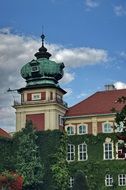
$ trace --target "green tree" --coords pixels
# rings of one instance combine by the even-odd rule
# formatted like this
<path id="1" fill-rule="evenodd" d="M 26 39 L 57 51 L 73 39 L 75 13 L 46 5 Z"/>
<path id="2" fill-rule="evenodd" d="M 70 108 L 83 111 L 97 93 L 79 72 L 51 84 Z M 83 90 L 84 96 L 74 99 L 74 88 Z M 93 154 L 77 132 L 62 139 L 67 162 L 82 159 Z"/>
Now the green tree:
<path id="1" fill-rule="evenodd" d="M 116 122 L 119 126 L 122 121 L 124 128 L 126 127 L 126 97 L 123 96 L 121 97 L 117 100 L 117 102 L 122 104 L 125 106 L 123 106 L 121 111 L 116 113 L 115 123 Z"/>
<path id="2" fill-rule="evenodd" d="M 54 183 L 55 189 L 60 190 L 67 190 L 69 185 L 69 175 L 68 162 L 66 160 L 66 153 L 67 149 L 66 151 L 67 143 L 67 138 L 66 134 L 62 134 L 60 141 L 60 146 L 57 152 L 54 157 L 55 161 L 55 162 L 52 166 L 51 168 L 53 176 Z"/>
<path id="3" fill-rule="evenodd" d="M 27 121 L 26 126 L 17 136 L 18 136 L 18 143 L 19 143 L 16 160 L 17 160 L 16 168 L 19 174 L 20 173 L 22 175 L 24 180 L 23 185 L 25 188 L 26 189 L 39 189 L 39 185 L 42 183 L 43 177 L 43 167 L 40 161 L 40 158 L 38 152 L 38 148 L 36 144 L 37 135 L 36 135 L 35 131 L 32 126 L 32 123 Z"/>
<path id="4" fill-rule="evenodd" d="M 89 190 L 87 183 L 87 181 L 83 172 L 84 171 L 78 170 L 80 171 L 76 171 L 78 172 L 76 173 L 74 182 L 72 190 Z"/>

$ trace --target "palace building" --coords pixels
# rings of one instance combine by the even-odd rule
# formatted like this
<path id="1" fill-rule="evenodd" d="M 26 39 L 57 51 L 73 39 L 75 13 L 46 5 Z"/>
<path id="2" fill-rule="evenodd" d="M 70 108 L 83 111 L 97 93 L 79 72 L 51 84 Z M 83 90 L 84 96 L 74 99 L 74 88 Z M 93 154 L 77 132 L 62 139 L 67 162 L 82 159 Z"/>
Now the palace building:
<path id="1" fill-rule="evenodd" d="M 64 130 L 67 132 L 69 140 L 67 152 L 67 160 L 70 164 L 71 171 L 70 186 L 72 188 L 74 177 L 74 172 L 78 169 L 83 169 L 89 180 L 91 186 L 95 189 L 106 189 L 106 187 L 118 187 L 122 189 L 126 187 L 126 172 L 124 168 L 124 161 L 126 158 L 126 146 L 124 141 L 118 141 L 114 134 L 122 131 L 123 123 L 115 129 L 115 121 L 116 111 L 120 112 L 124 104 L 120 104 L 117 100 L 121 97 L 126 97 L 126 89 L 117 90 L 113 85 L 106 85 L 105 91 L 100 91 L 93 94 L 84 100 L 69 108 L 63 99 L 63 95 L 67 92 L 61 88 L 58 82 L 63 76 L 64 63 L 57 63 L 54 61 L 50 60 L 51 55 L 44 46 L 44 39 L 45 37 L 42 33 L 42 44 L 35 56 L 36 58 L 24 65 L 21 70 L 21 75 L 26 81 L 26 86 L 19 89 L 18 92 L 21 96 L 21 103 L 14 102 L 14 107 L 16 110 L 16 131 L 19 131 L 25 127 L 26 121 L 31 120 L 37 131 L 53 130 L 57 129 Z"/>
<path id="2" fill-rule="evenodd" d="M 69 108 L 67 106 L 63 99 L 63 95 L 67 92 L 61 88 L 58 82 L 63 76 L 64 63 L 58 63 L 50 60 L 51 55 L 44 46 L 44 39 L 45 37 L 42 33 L 42 45 L 39 50 L 35 55 L 36 59 L 34 59 L 23 66 L 21 70 L 21 75 L 26 81 L 26 86 L 18 90 L 21 96 L 21 103 L 14 102 L 14 107 L 16 110 L 16 132 L 24 128 L 27 120 L 31 120 L 34 126 L 38 131 L 59 129 L 63 129 L 64 126 L 69 135 L 78 134 L 91 134 L 96 135 L 101 132 L 105 133 L 114 131 L 109 127 L 113 125 L 115 114 L 112 110 L 114 108 L 119 112 L 122 108 L 122 104 L 117 103 L 118 98 L 122 96 L 126 96 L 126 89 L 120 90 L 115 89 L 114 85 L 106 85 L 105 91 L 101 91 L 97 92 L 86 99 L 75 105 Z"/>

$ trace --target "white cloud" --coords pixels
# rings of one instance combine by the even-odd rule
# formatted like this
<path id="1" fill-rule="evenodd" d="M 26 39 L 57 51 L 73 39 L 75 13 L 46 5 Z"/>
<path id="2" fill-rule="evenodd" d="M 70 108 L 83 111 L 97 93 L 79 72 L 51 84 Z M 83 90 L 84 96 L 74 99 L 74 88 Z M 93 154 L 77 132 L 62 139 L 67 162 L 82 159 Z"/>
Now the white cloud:
<path id="1" fill-rule="evenodd" d="M 85 3 L 88 8 L 94 8 L 99 6 L 99 3 L 95 0 L 85 0 Z"/>
<path id="2" fill-rule="evenodd" d="M 115 88 L 118 89 L 125 89 L 126 87 L 126 83 L 120 82 L 122 81 L 118 81 L 114 83 Z"/>
<path id="3" fill-rule="evenodd" d="M 121 16 L 126 15 L 126 7 L 122 5 L 119 5 L 114 7 L 114 11 L 117 16 Z"/>
<path id="4" fill-rule="evenodd" d="M 100 49 L 88 48 L 83 47 L 81 48 L 76 48 L 68 49 L 64 48 L 60 49 L 56 52 L 54 54 L 54 59 L 59 62 L 64 62 L 66 66 L 71 67 L 79 67 L 87 65 L 92 65 L 102 63 L 107 61 L 108 60 L 108 56 L 107 51 L 103 50 L 104 49 Z"/>
<path id="5" fill-rule="evenodd" d="M 74 73 L 70 73 L 66 71 L 64 74 L 63 78 L 60 80 L 60 82 L 65 84 L 68 83 L 69 83 L 74 80 L 75 76 L 75 74 Z"/>

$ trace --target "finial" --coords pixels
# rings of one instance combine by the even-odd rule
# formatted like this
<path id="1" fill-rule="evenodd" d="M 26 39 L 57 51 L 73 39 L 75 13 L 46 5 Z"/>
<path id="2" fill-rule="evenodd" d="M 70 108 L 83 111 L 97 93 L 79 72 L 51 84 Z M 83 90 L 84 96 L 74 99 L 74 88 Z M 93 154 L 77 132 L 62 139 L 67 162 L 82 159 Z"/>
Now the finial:
<path id="1" fill-rule="evenodd" d="M 44 43 L 45 35 L 42 33 L 41 37 L 42 41 L 42 47 L 44 47 Z"/>
<path id="2" fill-rule="evenodd" d="M 45 35 L 44 36 L 43 31 L 42 32 L 41 38 L 42 40 L 42 45 L 39 49 L 39 52 L 36 53 L 35 56 L 37 59 L 41 58 L 45 58 L 50 59 L 48 58 L 52 55 L 48 52 L 47 53 L 47 49 L 44 47 L 44 43 Z M 43 28 L 41 29 L 43 30 Z"/>

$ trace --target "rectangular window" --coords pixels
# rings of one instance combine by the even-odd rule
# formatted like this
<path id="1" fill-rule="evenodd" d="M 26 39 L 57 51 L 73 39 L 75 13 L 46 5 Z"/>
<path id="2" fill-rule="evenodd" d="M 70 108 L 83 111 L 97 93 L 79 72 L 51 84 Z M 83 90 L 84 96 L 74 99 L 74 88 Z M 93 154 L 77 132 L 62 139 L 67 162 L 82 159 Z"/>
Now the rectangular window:
<path id="1" fill-rule="evenodd" d="M 116 159 L 126 159 L 126 147 L 124 141 L 120 140 L 121 141 L 116 144 Z"/>
<path id="2" fill-rule="evenodd" d="M 113 177 L 109 174 L 108 173 L 105 177 L 105 186 L 113 186 Z"/>
<path id="3" fill-rule="evenodd" d="M 87 146 L 84 142 L 83 144 L 78 145 L 78 160 L 81 161 L 87 160 L 87 156 L 88 158 L 87 153 Z"/>
<path id="4" fill-rule="evenodd" d="M 63 126 L 64 122 L 63 120 L 63 116 L 59 115 L 59 126 Z"/>
<path id="5" fill-rule="evenodd" d="M 113 158 L 113 144 L 111 143 L 104 143 L 104 159 L 107 160 L 112 160 Z"/>
<path id="6" fill-rule="evenodd" d="M 75 157 L 75 146 L 71 144 L 68 144 L 67 151 L 67 160 L 70 161 L 74 161 Z"/>
<path id="7" fill-rule="evenodd" d="M 69 187 L 72 188 L 73 186 L 74 181 L 74 177 L 70 177 L 69 183 Z"/>
<path id="8" fill-rule="evenodd" d="M 118 177 L 118 185 L 121 186 L 126 186 L 126 174 L 119 174 Z"/>
<path id="9" fill-rule="evenodd" d="M 41 100 L 41 93 L 35 93 L 33 94 L 32 95 L 32 100 Z"/>

